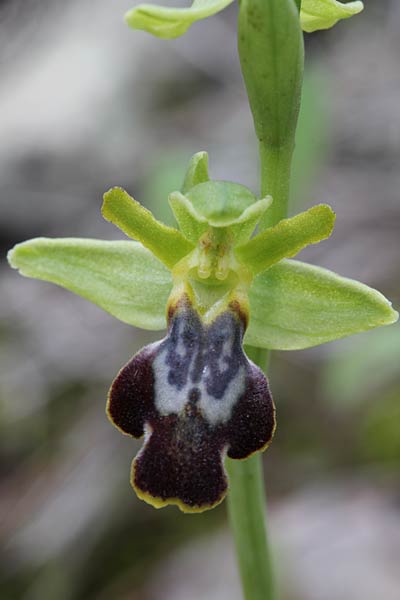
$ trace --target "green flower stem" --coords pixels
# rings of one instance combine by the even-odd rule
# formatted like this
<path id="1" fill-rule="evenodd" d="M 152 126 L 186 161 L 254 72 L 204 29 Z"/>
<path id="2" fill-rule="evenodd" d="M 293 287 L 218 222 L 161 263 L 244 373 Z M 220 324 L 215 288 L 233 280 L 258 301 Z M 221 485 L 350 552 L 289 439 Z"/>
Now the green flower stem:
<path id="1" fill-rule="evenodd" d="M 276 225 L 280 220 L 287 217 L 291 165 L 297 120 L 300 103 L 304 53 L 298 10 L 300 3 L 296 0 L 241 0 L 239 6 L 238 31 L 238 46 L 242 72 L 253 116 L 255 132 L 260 144 L 261 178 L 261 196 L 271 194 L 273 203 L 260 221 L 260 230 Z M 273 600 L 275 595 L 273 583 L 272 567 L 265 526 L 265 497 L 260 455 L 256 455 L 247 460 L 228 464 L 230 478 L 229 515 L 236 546 L 245 600 Z M 254 362 L 263 369 L 266 365 L 267 353 L 248 346 L 246 351 Z"/>
<path id="2" fill-rule="evenodd" d="M 228 515 L 235 542 L 243 590 L 245 600 L 272 600 L 274 596 L 274 587 L 272 563 L 267 539 L 265 521 L 265 510 L 266 502 L 263 479 L 261 454 L 257 453 L 249 458 L 241 461 L 227 459 L 226 464 L 230 481 L 230 488 L 228 496 Z M 247 346 L 246 351 L 250 358 L 261 368 L 265 368 L 268 358 L 268 351 Z"/>
<path id="3" fill-rule="evenodd" d="M 260 142 L 259 147 L 261 170 L 261 190 L 262 198 L 267 192 L 273 197 L 273 202 L 271 206 L 264 216 L 260 224 L 262 229 L 276 225 L 282 219 L 286 218 L 288 213 L 288 209 L 290 178 L 291 166 L 294 144 L 274 147 L 268 144 Z"/>
<path id="4" fill-rule="evenodd" d="M 263 477 L 261 455 L 256 454 L 245 461 L 232 461 L 227 458 L 227 468 L 230 480 L 230 487 L 228 497 L 228 512 L 231 529 L 234 537 L 244 597 L 245 600 L 274 600 L 275 594 L 272 563 L 267 536 L 266 521 L 266 500 Z M 261 170 L 261 184 L 262 194 L 273 194 L 273 203 L 267 212 L 270 216 L 267 222 L 263 222 L 263 227 L 272 226 L 287 216 L 292 147 L 275 149 L 261 143 L 260 148 Z M 265 371 L 270 354 L 268 350 L 247 346 L 246 351 L 250 359 Z"/>

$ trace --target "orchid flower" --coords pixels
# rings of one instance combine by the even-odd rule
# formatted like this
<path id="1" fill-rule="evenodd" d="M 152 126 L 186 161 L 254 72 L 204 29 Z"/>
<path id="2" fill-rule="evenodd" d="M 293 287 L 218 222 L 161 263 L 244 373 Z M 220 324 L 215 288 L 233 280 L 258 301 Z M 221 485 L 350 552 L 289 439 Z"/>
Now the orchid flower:
<path id="1" fill-rule="evenodd" d="M 262 348 L 286 350 L 305 348 L 396 321 L 398 316 L 384 296 L 363 284 L 339 276 L 327 270 L 290 259 L 307 245 L 328 238 L 334 226 L 335 215 L 328 205 L 319 205 L 253 235 L 258 223 L 273 203 L 270 197 L 257 199 L 250 190 L 239 184 L 208 179 L 208 155 L 201 151 L 191 159 L 182 190 L 171 194 L 169 200 L 179 228 L 167 227 L 120 188 L 113 188 L 104 195 L 103 216 L 137 241 L 107 241 L 83 239 L 34 239 L 17 245 L 9 254 L 9 263 L 23 275 L 53 282 L 90 300 L 124 322 L 146 329 L 168 329 L 165 337 L 139 351 L 116 376 L 108 396 L 107 413 L 113 424 L 125 434 L 144 439 L 143 446 L 133 462 L 131 482 L 139 497 L 157 507 L 175 503 L 183 512 L 201 512 L 223 501 L 228 487 L 223 458 L 243 459 L 269 445 L 275 429 L 275 409 L 266 376 L 245 354 L 243 342 Z"/>

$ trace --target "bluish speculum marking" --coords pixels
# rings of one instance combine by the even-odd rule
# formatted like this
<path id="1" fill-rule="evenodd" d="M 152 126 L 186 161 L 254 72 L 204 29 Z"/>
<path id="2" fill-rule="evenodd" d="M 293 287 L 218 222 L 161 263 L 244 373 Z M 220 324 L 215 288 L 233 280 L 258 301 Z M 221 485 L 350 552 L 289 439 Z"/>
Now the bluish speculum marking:
<path id="1" fill-rule="evenodd" d="M 242 350 L 243 325 L 239 317 L 229 310 L 221 314 L 210 324 L 205 324 L 187 301 L 182 308 L 178 308 L 171 321 L 170 333 L 157 349 L 153 364 L 155 387 L 155 401 L 157 409 L 162 415 L 179 414 L 190 401 L 191 394 L 196 388 L 196 403 L 203 418 L 212 425 L 227 422 L 231 415 L 232 409 L 244 392 L 246 381 L 246 366 L 248 362 Z"/>
<path id="2" fill-rule="evenodd" d="M 158 507 L 175 502 L 183 511 L 199 511 L 210 508 L 222 500 L 227 491 L 227 480 L 223 464 L 225 453 L 232 458 L 243 458 L 266 446 L 272 437 L 275 425 L 274 408 L 267 381 L 261 370 L 248 360 L 242 349 L 246 320 L 238 302 L 229 301 L 209 320 L 203 318 L 187 294 L 181 295 L 170 310 L 168 334 L 162 341 L 146 347 L 140 352 L 122 369 L 113 383 L 109 394 L 108 413 L 112 421 L 124 432 L 139 438 L 145 433 L 144 445 L 132 465 L 132 484 L 140 497 Z"/>

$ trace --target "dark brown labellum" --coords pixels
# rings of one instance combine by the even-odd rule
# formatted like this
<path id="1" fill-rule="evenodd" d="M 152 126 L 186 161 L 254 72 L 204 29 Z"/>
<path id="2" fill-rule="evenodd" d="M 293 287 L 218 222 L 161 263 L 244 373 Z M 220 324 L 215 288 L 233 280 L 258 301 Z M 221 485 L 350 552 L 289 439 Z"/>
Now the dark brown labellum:
<path id="1" fill-rule="evenodd" d="M 132 484 L 139 496 L 156 507 L 176 503 L 184 512 L 199 512 L 215 506 L 224 498 L 227 490 L 227 479 L 223 464 L 225 453 L 231 458 L 242 459 L 267 446 L 271 440 L 275 426 L 274 407 L 266 378 L 260 369 L 248 360 L 242 348 L 245 320 L 237 302 L 232 302 L 211 321 L 205 323 L 186 294 L 169 314 L 169 327 L 167 336 L 161 341 L 144 348 L 121 370 L 111 386 L 108 402 L 108 414 L 113 423 L 123 432 L 138 438 L 145 434 L 144 445 L 132 464 Z"/>

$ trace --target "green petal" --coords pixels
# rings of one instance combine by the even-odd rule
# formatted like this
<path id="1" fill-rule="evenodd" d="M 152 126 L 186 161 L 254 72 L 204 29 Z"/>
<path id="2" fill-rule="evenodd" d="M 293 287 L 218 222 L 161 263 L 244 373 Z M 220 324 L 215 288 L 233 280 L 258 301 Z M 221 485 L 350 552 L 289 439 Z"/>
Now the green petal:
<path id="1" fill-rule="evenodd" d="M 236 257 L 256 274 L 265 270 L 282 259 L 293 256 L 306 246 L 320 241 L 327 238 L 331 233 L 334 225 L 335 215 L 331 208 L 326 205 L 318 205 L 294 217 L 282 220 L 275 226 L 267 229 L 246 243 L 235 250 Z"/>
<path id="2" fill-rule="evenodd" d="M 245 342 L 250 345 L 279 350 L 291 350 L 307 348 L 383 325 L 388 325 L 397 321 L 398 313 L 392 309 L 391 304 L 381 293 L 365 285 L 350 279 L 344 278 L 330 271 L 297 261 L 285 260 L 256 277 L 250 291 L 250 323 Z"/>
<path id="3" fill-rule="evenodd" d="M 146 249 L 140 243 L 128 241 L 108 241 L 72 238 L 58 239 L 36 238 L 17 245 L 8 253 L 8 259 L 11 266 L 19 270 L 22 275 L 55 283 L 89 300 L 122 321 L 141 328 L 154 330 L 163 329 L 166 323 L 165 308 L 172 285 L 171 273 Z"/>
<path id="4" fill-rule="evenodd" d="M 104 194 L 104 202 L 102 208 L 103 217 L 117 226 L 130 237 L 139 241 L 167 266 L 171 268 L 181 259 L 193 250 L 193 246 L 188 242 L 180 232 L 173 228 L 167 226 L 155 219 L 151 212 L 137 202 L 123 189 L 115 187 Z"/>
<path id="5" fill-rule="evenodd" d="M 329 28 L 336 24 L 340 19 L 348 18 L 361 12 L 364 7 L 362 1 L 355 1 L 344 3 L 334 0 L 302 0 L 301 9 L 301 24 L 304 31 L 308 32 L 312 32 L 316 30 L 325 29 Z"/>
<path id="6" fill-rule="evenodd" d="M 139 29 L 144 30 L 160 38 L 175 38 L 185 33 L 194 22 L 205 18 L 219 12 L 231 3 L 234 0 L 195 0 L 190 8 L 169 8 L 161 6 L 146 4 L 139 5 L 125 14 L 125 19 L 128 25 L 134 29 Z"/>
<path id="7" fill-rule="evenodd" d="M 183 194 L 187 193 L 191 188 L 199 184 L 204 182 L 209 181 L 208 168 L 208 156 L 207 152 L 202 151 L 195 154 L 191 159 L 188 166 L 185 177 L 181 192 L 182 191 Z"/>

